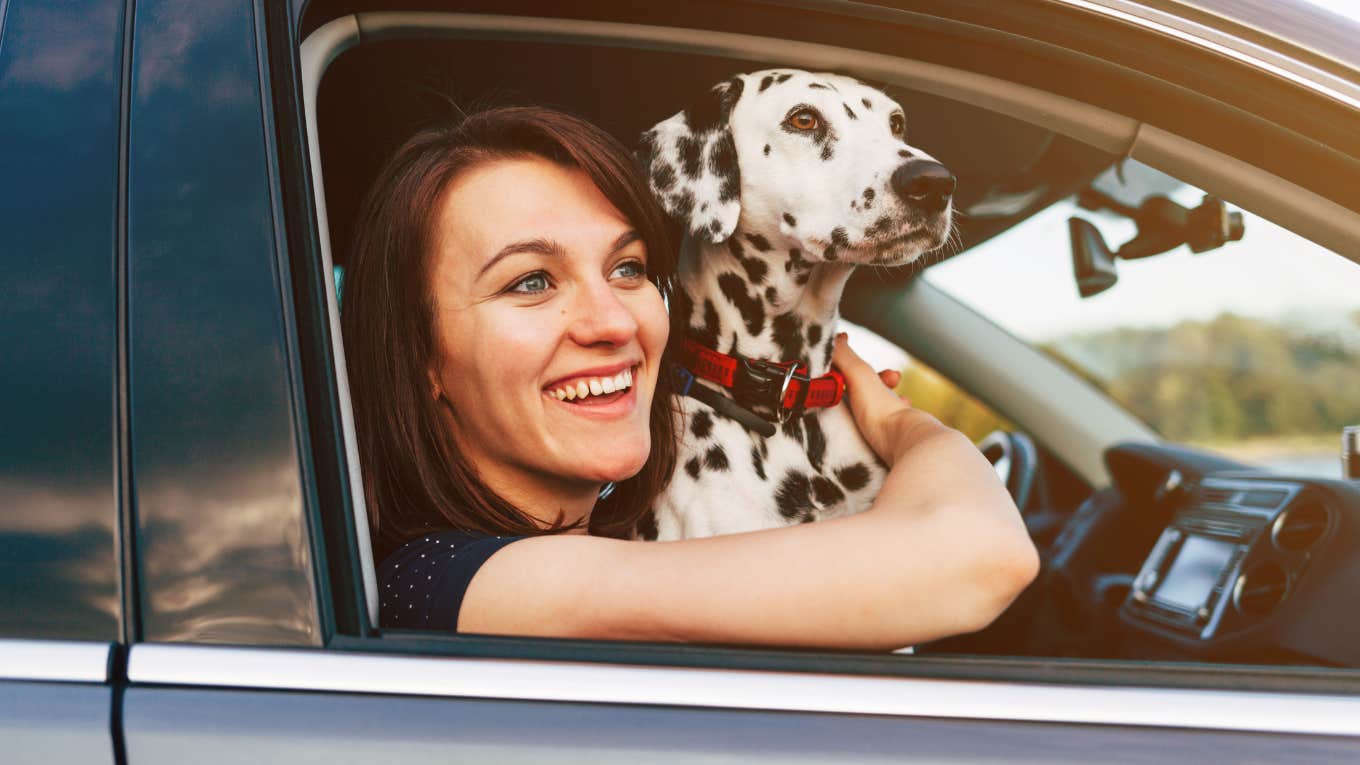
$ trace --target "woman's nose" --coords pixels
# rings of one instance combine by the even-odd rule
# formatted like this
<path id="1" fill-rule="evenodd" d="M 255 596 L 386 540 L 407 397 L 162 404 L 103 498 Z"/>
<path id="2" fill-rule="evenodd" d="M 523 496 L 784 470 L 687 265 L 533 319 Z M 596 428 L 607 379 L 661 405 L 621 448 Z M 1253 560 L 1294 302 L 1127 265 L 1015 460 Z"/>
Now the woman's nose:
<path id="1" fill-rule="evenodd" d="M 572 318 L 570 333 L 577 343 L 586 346 L 601 344 L 620 346 L 632 340 L 638 331 L 638 324 L 632 312 L 609 282 L 582 285 L 572 308 L 575 314 Z"/>

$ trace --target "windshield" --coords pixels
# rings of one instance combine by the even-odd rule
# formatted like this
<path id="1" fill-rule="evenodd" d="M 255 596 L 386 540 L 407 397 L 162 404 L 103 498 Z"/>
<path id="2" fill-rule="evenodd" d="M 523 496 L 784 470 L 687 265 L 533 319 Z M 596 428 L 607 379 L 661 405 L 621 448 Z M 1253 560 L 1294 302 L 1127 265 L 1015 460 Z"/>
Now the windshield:
<path id="1" fill-rule="evenodd" d="M 1135 236 L 1134 222 L 1113 213 L 1084 210 L 1070 198 L 1050 207 L 994 239 L 927 270 L 923 277 L 1091 381 L 1168 440 L 1209 448 L 1247 462 L 1298 474 L 1339 478 L 1338 437 L 1344 425 L 1360 423 L 1360 265 L 1244 211 L 1244 239 L 1197 255 L 1183 246 L 1161 255 L 1117 262 L 1118 283 L 1089 298 L 1080 298 L 1074 279 L 1067 220 L 1075 215 L 1096 224 L 1113 250 Z M 1169 197 L 1189 208 L 1200 204 L 1203 192 L 1172 182 Z M 1109 172 L 1095 186 L 1114 195 L 1121 181 Z M 1129 161 L 1124 169 L 1135 177 L 1160 173 Z"/>

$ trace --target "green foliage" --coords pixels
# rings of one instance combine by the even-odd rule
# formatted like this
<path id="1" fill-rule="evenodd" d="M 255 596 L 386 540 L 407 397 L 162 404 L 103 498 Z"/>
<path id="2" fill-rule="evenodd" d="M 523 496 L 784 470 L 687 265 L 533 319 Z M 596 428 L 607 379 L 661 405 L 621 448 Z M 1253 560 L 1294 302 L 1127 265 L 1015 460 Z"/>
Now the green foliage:
<path id="1" fill-rule="evenodd" d="M 1199 442 L 1330 433 L 1338 433 L 1343 425 L 1360 423 L 1360 345 L 1355 338 L 1312 333 L 1297 327 L 1228 313 L 1207 321 L 1186 321 L 1164 329 L 1125 328 L 1067 336 L 1042 348 L 1118 401 L 1168 439 Z M 1359 310 L 1351 318 L 1360 325 Z"/>
<path id="2" fill-rule="evenodd" d="M 907 397 L 912 405 L 932 414 L 945 424 L 962 432 L 976 442 L 996 429 L 1016 430 L 1014 426 L 994 413 L 982 404 L 962 392 L 949 381 L 930 368 L 919 362 L 914 362 L 902 372 L 902 378 L 897 390 L 899 394 Z"/>

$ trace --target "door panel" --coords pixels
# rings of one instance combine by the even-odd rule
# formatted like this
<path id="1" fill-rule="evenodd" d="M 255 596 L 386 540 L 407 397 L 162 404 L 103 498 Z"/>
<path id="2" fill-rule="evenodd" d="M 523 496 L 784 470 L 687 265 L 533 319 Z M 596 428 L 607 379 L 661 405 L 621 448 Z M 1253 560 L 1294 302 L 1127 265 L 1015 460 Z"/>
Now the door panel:
<path id="1" fill-rule="evenodd" d="M 100 685 L 0 681 L 0 759 L 8 765 L 49 765 L 53 763 L 81 763 L 114 765 L 114 758 L 110 727 L 111 688 Z"/>
<path id="2" fill-rule="evenodd" d="M 579 763 L 595 764 L 762 762 L 776 763 L 973 762 L 1044 763 L 1099 762 L 1165 763 L 1212 757 L 1235 764 L 1355 760 L 1360 757 L 1360 739 L 1276 734 L 1204 732 L 1146 728 L 703 709 L 651 706 L 471 700 L 369 695 L 175 689 L 133 687 L 126 695 L 125 726 L 129 762 L 139 765 L 193 761 L 201 764 L 242 762 L 302 764 L 420 762 Z"/>

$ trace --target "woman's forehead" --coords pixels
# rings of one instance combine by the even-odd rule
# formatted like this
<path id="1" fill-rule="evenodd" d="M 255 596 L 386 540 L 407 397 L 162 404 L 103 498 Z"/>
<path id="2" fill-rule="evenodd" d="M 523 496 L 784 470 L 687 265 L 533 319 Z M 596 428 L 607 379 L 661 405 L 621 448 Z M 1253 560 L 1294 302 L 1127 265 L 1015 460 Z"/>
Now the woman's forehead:
<path id="1" fill-rule="evenodd" d="M 622 233 L 633 227 L 598 189 L 583 171 L 536 157 L 495 160 L 467 170 L 454 179 L 442 197 L 438 225 L 439 252 L 454 251 L 474 262 L 468 264 L 478 269 L 507 246 L 520 241 L 539 239 L 555 242 L 568 252 L 582 250 L 587 252 L 613 244 Z"/>

